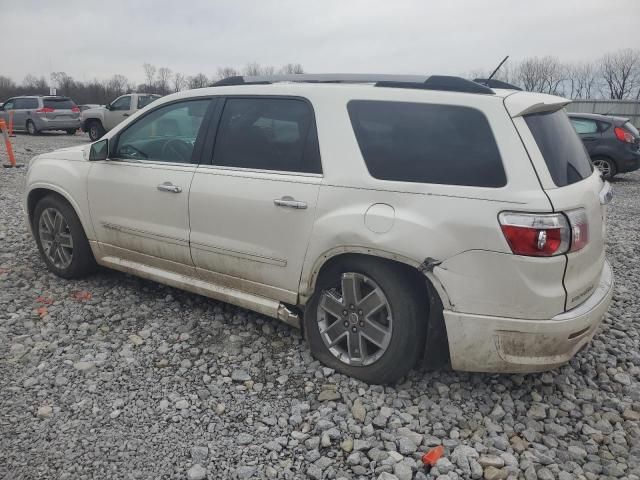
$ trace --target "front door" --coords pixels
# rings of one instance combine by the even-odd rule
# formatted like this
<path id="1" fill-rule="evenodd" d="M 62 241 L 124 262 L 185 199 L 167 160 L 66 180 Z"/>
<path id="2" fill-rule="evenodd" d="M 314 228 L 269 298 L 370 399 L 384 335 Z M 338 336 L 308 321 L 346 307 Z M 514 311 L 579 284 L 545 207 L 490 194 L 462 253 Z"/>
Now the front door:
<path id="1" fill-rule="evenodd" d="M 184 272 L 192 268 L 189 244 L 189 227 L 188 204 L 189 189 L 196 167 L 194 150 L 199 138 L 200 126 L 211 100 L 206 99 L 177 102 L 160 106 L 137 120 L 110 141 L 110 159 L 92 163 L 88 181 L 89 205 L 95 232 L 102 254 L 126 259 L 168 270 Z"/>
<path id="2" fill-rule="evenodd" d="M 309 103 L 299 98 L 227 98 L 222 112 L 210 165 L 201 165 L 194 176 L 189 201 L 192 257 L 201 278 L 286 302 L 295 303 L 303 263 L 315 216 L 316 203 L 322 176 L 313 111 Z"/>
<path id="3" fill-rule="evenodd" d="M 110 105 L 110 109 L 105 110 L 104 117 L 104 126 L 107 131 L 112 129 L 124 120 L 134 112 L 135 108 L 132 102 L 132 95 L 124 95 L 113 101 Z"/>

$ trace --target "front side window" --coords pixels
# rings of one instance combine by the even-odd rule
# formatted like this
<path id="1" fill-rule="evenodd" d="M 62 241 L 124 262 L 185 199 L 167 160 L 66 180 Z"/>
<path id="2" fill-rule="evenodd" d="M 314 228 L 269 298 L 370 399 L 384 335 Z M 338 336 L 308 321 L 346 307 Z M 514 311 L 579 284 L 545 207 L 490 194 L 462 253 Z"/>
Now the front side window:
<path id="1" fill-rule="evenodd" d="M 160 107 L 136 121 L 120 134 L 117 141 L 115 157 L 121 159 L 147 160 L 177 163 L 191 163 L 193 150 L 204 117 L 210 103 L 209 99 L 178 102 Z"/>
<path id="2" fill-rule="evenodd" d="M 376 179 L 410 182 L 485 187 L 501 187 L 506 185 L 506 176 L 496 142 L 490 126 L 484 114 L 476 109 L 462 106 L 388 101 L 375 101 L 355 100 L 349 102 L 347 107 L 358 144 L 369 173 Z"/>
<path id="3" fill-rule="evenodd" d="M 576 133 L 564 110 L 558 110 L 553 112 L 546 112 L 527 115 L 524 118 L 544 159 L 550 174 L 556 186 L 561 187 L 578 182 L 590 176 L 593 171 L 589 156 L 582 142 Z"/>
<path id="4" fill-rule="evenodd" d="M 34 98 L 29 98 L 24 100 L 25 104 L 24 108 L 29 109 L 37 109 L 39 104 L 38 101 L 38 99 Z"/>
<path id="5" fill-rule="evenodd" d="M 19 98 L 14 101 L 14 105 L 13 108 L 17 110 L 22 109 L 26 109 L 25 103 L 26 105 L 26 99 Z"/>
<path id="6" fill-rule="evenodd" d="M 131 97 L 132 96 L 128 95 L 119 98 L 112 102 L 111 107 L 112 110 L 121 111 L 126 111 L 130 110 L 131 102 Z"/>
<path id="7" fill-rule="evenodd" d="M 578 134 L 593 134 L 598 132 L 598 126 L 596 121 L 587 119 L 579 118 L 570 118 L 572 124 L 574 128 Z"/>
<path id="8" fill-rule="evenodd" d="M 16 100 L 12 99 L 4 103 L 3 108 L 5 110 L 10 110 L 14 109 L 15 101 Z"/>
<path id="9" fill-rule="evenodd" d="M 213 158 L 213 165 L 242 168 L 307 173 L 320 173 L 321 169 L 316 130 L 312 109 L 305 101 L 294 99 L 272 98 L 231 98 L 226 101 L 218 131 Z"/>

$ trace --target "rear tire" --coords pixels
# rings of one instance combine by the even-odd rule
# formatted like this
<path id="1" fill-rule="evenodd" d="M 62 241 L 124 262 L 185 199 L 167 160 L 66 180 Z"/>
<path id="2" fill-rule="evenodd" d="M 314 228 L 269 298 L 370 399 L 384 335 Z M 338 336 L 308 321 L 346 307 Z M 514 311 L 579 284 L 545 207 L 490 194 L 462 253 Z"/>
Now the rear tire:
<path id="1" fill-rule="evenodd" d="M 26 124 L 26 130 L 29 135 L 37 135 L 39 132 L 36 127 L 33 121 L 32 120 L 28 120 Z"/>
<path id="2" fill-rule="evenodd" d="M 40 253 L 48 269 L 60 277 L 68 279 L 84 277 L 95 270 L 97 266 L 86 235 L 79 219 L 72 207 L 63 199 L 56 195 L 48 195 L 41 199 L 35 207 L 32 220 L 33 233 Z"/>
<path id="3" fill-rule="evenodd" d="M 605 180 L 609 180 L 613 178 L 617 173 L 617 168 L 615 163 L 610 158 L 604 157 L 594 157 L 592 160 L 593 165 L 601 171 L 602 176 Z"/>
<path id="4" fill-rule="evenodd" d="M 76 131 L 76 129 L 66 129 L 66 133 L 69 135 L 75 135 Z"/>
<path id="5" fill-rule="evenodd" d="M 91 120 L 88 124 L 88 133 L 91 141 L 96 141 L 100 139 L 106 132 L 102 125 L 100 121 L 96 120 Z"/>
<path id="6" fill-rule="evenodd" d="M 394 382 L 406 375 L 417 363 L 423 344 L 427 317 L 423 304 L 416 295 L 417 290 L 403 270 L 389 262 L 362 257 L 351 257 L 328 267 L 318 278 L 315 292 L 306 306 L 304 318 L 305 330 L 312 354 L 324 364 L 340 372 L 368 383 L 383 384 Z M 352 286 L 354 295 L 347 293 Z M 375 342 L 369 341 L 375 337 Z"/>

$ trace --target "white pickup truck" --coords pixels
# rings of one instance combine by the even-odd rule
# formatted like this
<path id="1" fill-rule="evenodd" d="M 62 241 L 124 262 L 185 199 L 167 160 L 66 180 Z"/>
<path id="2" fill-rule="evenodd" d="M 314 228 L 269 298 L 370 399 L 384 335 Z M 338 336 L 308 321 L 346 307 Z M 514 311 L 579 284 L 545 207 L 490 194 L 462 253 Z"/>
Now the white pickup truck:
<path id="1" fill-rule="evenodd" d="M 138 110 L 143 108 L 162 96 L 151 94 L 130 93 L 121 96 L 117 98 L 109 104 L 95 108 L 91 108 L 82 112 L 82 130 L 89 133 L 90 141 L 95 141 L 99 139 L 107 132 Z"/>

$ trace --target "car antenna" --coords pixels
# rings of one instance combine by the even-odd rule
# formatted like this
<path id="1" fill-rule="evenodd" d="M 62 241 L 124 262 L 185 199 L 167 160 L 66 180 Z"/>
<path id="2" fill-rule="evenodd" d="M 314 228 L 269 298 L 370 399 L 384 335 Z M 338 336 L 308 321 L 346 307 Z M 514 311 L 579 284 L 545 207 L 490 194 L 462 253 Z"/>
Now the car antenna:
<path id="1" fill-rule="evenodd" d="M 500 63 L 486 80 L 487 85 L 488 83 L 498 71 L 501 67 L 507 60 L 509 57 L 509 55 L 507 55 Z"/>

